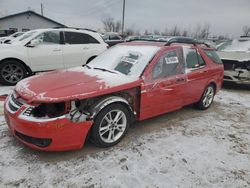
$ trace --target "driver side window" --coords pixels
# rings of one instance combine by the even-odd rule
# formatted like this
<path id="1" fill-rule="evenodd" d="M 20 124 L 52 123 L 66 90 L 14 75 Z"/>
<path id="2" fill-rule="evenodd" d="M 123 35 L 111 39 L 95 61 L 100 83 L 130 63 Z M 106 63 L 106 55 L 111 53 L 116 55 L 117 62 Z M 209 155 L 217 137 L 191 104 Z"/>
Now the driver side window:
<path id="1" fill-rule="evenodd" d="M 152 72 L 152 78 L 155 79 L 173 76 L 175 75 L 182 74 L 185 72 L 184 67 L 185 67 L 183 61 L 183 54 L 181 49 L 176 49 L 167 52 L 161 56 L 157 63 L 155 65 Z"/>
<path id="2" fill-rule="evenodd" d="M 42 33 L 35 38 L 36 39 L 38 39 L 41 45 L 42 44 L 60 44 L 60 38 L 59 31 L 50 31 Z"/>

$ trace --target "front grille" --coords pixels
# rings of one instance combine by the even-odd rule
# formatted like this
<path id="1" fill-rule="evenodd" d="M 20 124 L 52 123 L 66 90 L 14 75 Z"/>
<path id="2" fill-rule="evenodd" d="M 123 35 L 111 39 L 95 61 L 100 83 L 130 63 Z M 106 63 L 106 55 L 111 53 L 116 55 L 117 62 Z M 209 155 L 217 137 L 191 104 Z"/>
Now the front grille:
<path id="1" fill-rule="evenodd" d="M 39 147 L 43 147 L 42 148 L 46 147 L 50 145 L 52 141 L 52 139 L 44 138 L 37 138 L 25 135 L 17 131 L 15 131 L 15 135 L 22 140 L 28 143 L 35 145 Z"/>
<path id="2" fill-rule="evenodd" d="M 10 95 L 8 105 L 10 110 L 14 112 L 18 111 L 21 107 L 23 104 L 20 102 L 18 100 L 14 95 L 15 94 L 11 94 L 11 97 Z"/>

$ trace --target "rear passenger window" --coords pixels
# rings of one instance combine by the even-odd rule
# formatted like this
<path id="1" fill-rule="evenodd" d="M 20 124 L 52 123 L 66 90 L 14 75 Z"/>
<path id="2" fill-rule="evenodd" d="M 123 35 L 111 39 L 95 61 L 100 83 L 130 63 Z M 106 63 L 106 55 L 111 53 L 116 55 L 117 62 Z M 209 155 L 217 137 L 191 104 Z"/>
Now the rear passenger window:
<path id="1" fill-rule="evenodd" d="M 206 54 L 214 63 L 218 64 L 222 64 L 222 62 L 220 58 L 214 50 L 204 50 Z"/>
<path id="2" fill-rule="evenodd" d="M 185 50 L 186 62 L 186 67 L 187 69 L 198 68 L 202 66 L 205 66 L 206 64 L 205 62 L 199 53 L 197 53 L 196 49 L 189 49 L 185 48 L 184 52 Z"/>
<path id="3" fill-rule="evenodd" d="M 175 49 L 177 50 L 172 50 L 167 52 L 161 56 L 157 63 L 155 65 L 153 69 L 152 75 L 153 79 L 161 78 L 163 77 L 167 77 L 175 75 L 183 74 L 185 69 L 184 63 L 183 60 L 183 53 L 181 49 Z"/>
<path id="4" fill-rule="evenodd" d="M 65 43 L 68 44 L 94 44 L 99 43 L 98 41 L 89 35 L 87 34 L 75 32 L 65 32 Z"/>

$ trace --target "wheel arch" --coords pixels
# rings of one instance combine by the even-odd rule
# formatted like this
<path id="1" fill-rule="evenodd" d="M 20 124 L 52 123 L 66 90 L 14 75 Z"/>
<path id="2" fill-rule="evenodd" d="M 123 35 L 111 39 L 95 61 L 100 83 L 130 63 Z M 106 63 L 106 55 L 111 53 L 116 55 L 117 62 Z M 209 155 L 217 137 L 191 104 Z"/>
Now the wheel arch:
<path id="1" fill-rule="evenodd" d="M 89 109 L 91 114 L 90 119 L 94 119 L 99 112 L 106 107 L 111 104 L 119 103 L 120 104 L 127 108 L 127 109 L 130 113 L 132 118 L 134 119 L 135 117 L 136 112 L 134 111 L 133 110 L 128 101 L 124 98 L 120 96 L 108 96 L 98 101 Z"/>
<path id="2" fill-rule="evenodd" d="M 14 60 L 17 61 L 22 64 L 25 68 L 29 76 L 30 75 L 32 74 L 32 71 L 30 67 L 21 60 L 17 58 L 4 58 L 6 59 L 2 59 L 0 62 L 0 65 L 6 61 L 10 60 Z"/>
<path id="3" fill-rule="evenodd" d="M 210 83 L 206 86 L 212 85 L 214 87 L 215 91 L 216 94 L 217 90 L 217 86 L 215 81 L 210 81 L 212 82 L 208 82 Z"/>

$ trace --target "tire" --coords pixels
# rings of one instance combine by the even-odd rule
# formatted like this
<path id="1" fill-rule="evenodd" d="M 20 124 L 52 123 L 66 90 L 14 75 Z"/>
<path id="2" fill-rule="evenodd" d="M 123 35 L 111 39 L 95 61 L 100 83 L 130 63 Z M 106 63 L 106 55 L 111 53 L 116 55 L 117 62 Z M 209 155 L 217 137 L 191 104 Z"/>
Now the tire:
<path id="1" fill-rule="evenodd" d="M 214 97 L 215 93 L 215 88 L 214 86 L 210 84 L 205 90 L 200 100 L 197 104 L 198 109 L 203 110 L 205 110 L 209 108 L 213 102 Z"/>
<path id="2" fill-rule="evenodd" d="M 109 105 L 103 109 L 99 112 L 94 120 L 94 123 L 91 130 L 91 135 L 90 139 L 96 146 L 101 147 L 108 147 L 113 146 L 120 142 L 126 133 L 131 121 L 131 118 L 130 113 L 126 107 L 121 104 L 117 103 L 114 103 Z M 120 118 L 117 122 L 116 117 Z"/>
<path id="3" fill-rule="evenodd" d="M 27 72 L 25 68 L 21 63 L 16 60 L 7 60 L 0 64 L 0 83 L 4 84 L 5 85 L 16 85 L 16 83 L 28 76 Z"/>

